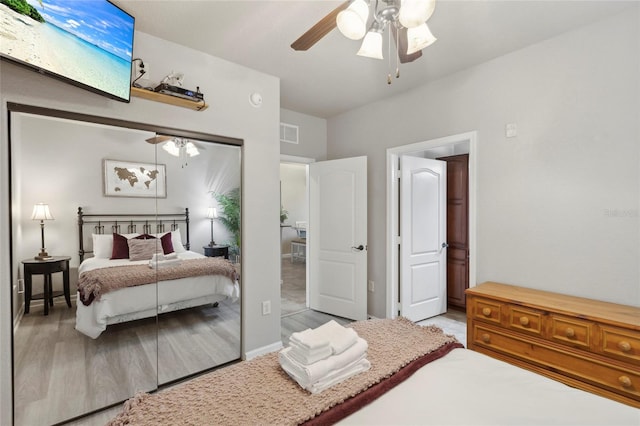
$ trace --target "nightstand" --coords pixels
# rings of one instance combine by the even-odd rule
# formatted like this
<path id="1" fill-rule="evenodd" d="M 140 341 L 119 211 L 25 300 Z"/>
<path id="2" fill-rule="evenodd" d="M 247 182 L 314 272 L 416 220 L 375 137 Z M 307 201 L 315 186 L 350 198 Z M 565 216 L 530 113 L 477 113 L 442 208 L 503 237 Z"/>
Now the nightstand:
<path id="1" fill-rule="evenodd" d="M 72 257 L 66 256 L 53 256 L 49 259 L 42 260 L 30 259 L 21 260 L 24 268 L 25 290 L 25 314 L 29 313 L 31 299 L 44 299 L 44 315 L 48 315 L 49 311 L 49 306 L 53 306 L 53 298 L 64 294 L 68 308 L 71 306 L 69 283 L 69 262 Z M 32 275 L 44 275 L 44 288 L 42 294 L 32 295 Z M 63 291 L 52 292 L 52 273 L 63 272 Z"/>
<path id="2" fill-rule="evenodd" d="M 204 255 L 208 257 L 223 257 L 228 260 L 229 256 L 229 246 L 225 245 L 216 245 L 212 246 L 203 246 L 204 251 Z"/>

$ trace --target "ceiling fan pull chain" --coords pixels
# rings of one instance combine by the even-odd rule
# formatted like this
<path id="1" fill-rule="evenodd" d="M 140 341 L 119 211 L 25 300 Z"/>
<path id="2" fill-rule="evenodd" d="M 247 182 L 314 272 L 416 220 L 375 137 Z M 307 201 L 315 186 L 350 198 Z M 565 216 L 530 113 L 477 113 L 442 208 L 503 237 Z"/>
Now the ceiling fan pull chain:
<path id="1" fill-rule="evenodd" d="M 399 63 L 399 38 L 400 36 L 399 31 L 399 27 L 396 23 L 395 25 L 396 35 L 395 39 L 396 45 L 396 78 L 400 78 Z M 390 25 L 390 29 L 391 31 L 391 27 Z"/>
<path id="2" fill-rule="evenodd" d="M 390 69 L 391 71 L 391 57 L 390 53 L 391 49 L 391 25 L 389 25 L 388 38 L 388 52 L 387 56 L 388 60 L 388 72 L 387 81 L 388 85 L 391 85 L 392 81 L 391 74 Z"/>

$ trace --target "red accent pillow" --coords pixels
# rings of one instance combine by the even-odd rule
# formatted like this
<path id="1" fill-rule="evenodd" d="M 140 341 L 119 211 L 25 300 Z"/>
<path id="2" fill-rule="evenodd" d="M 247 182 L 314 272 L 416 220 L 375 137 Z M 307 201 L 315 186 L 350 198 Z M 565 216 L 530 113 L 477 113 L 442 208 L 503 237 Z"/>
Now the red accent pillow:
<path id="1" fill-rule="evenodd" d="M 167 233 L 161 237 L 161 244 L 163 249 L 163 253 L 165 254 L 169 254 L 174 252 L 175 251 L 173 247 L 172 240 L 172 236 L 171 232 Z"/>

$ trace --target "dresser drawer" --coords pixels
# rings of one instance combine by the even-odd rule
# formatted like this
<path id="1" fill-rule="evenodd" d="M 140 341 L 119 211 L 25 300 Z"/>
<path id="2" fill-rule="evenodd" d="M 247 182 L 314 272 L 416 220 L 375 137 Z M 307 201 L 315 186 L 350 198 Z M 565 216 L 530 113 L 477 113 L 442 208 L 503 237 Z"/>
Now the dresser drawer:
<path id="1" fill-rule="evenodd" d="M 512 305 L 509 309 L 509 320 L 508 327 L 515 330 L 522 331 L 538 336 L 542 336 L 543 330 L 543 313 L 535 310 Z"/>
<path id="2" fill-rule="evenodd" d="M 502 304 L 498 302 L 484 299 L 478 299 L 474 298 L 471 302 L 472 308 L 472 314 L 474 318 L 481 320 L 486 321 L 497 324 L 501 324 L 501 316 Z"/>
<path id="3" fill-rule="evenodd" d="M 610 356 L 640 365 L 640 333 L 635 333 L 632 331 L 605 326 L 601 326 L 601 348 L 603 353 Z"/>
<path id="4" fill-rule="evenodd" d="M 534 338 L 527 338 L 527 336 L 513 334 L 490 326 L 474 325 L 473 334 L 473 341 L 476 346 L 506 355 L 520 362 L 514 362 L 518 365 L 536 365 L 554 373 L 559 373 L 572 378 L 640 402 L 640 372 L 626 368 L 613 365 L 594 358 L 592 354 L 582 354 L 575 351 L 571 352 L 549 344 Z"/>
<path id="5" fill-rule="evenodd" d="M 594 324 L 590 322 L 574 318 L 555 315 L 551 315 L 550 320 L 550 336 L 551 340 L 562 344 L 587 350 L 591 348 L 592 337 L 594 332 Z"/>

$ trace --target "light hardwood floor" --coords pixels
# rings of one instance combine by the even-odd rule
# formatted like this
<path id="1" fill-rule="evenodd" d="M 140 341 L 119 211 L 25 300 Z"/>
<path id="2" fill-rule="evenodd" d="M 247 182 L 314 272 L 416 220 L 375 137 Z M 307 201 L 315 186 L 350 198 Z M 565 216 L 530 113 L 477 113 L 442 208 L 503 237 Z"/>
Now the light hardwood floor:
<path id="1" fill-rule="evenodd" d="M 167 383 L 240 358 L 240 326 L 239 303 L 221 302 L 217 308 L 209 305 L 161 315 L 157 319 L 153 318 L 110 326 L 98 339 L 90 339 L 75 330 L 75 308 L 68 308 L 58 301 L 48 316 L 42 316 L 42 305 L 33 307 L 32 311 L 23 317 L 14 337 L 14 368 L 15 424 L 33 426 L 54 424 L 103 407 L 123 401 L 138 392 L 155 390 L 158 384 Z"/>

